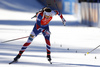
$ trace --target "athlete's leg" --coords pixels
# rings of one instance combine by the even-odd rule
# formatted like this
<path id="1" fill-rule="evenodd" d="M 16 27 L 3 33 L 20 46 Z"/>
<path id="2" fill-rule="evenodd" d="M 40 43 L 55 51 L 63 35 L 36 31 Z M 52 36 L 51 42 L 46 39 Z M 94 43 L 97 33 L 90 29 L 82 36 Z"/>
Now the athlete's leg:
<path id="1" fill-rule="evenodd" d="M 47 55 L 48 61 L 51 61 L 51 56 L 50 53 L 51 55 L 50 47 L 51 49 L 50 38 L 50 34 L 48 35 L 45 34 L 47 33 L 42 32 L 45 38 L 46 44 Z"/>
<path id="2" fill-rule="evenodd" d="M 26 43 L 25 42 L 18 54 L 14 59 L 16 61 L 20 58 L 22 54 L 31 43 L 33 40 L 41 31 L 36 29 L 36 24 L 30 35 Z"/>

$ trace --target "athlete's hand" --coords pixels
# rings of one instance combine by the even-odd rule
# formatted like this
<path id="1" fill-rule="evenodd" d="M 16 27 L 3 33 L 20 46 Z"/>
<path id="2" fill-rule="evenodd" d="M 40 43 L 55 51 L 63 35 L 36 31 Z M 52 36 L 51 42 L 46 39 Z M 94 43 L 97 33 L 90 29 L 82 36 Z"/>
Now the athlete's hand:
<path id="1" fill-rule="evenodd" d="M 46 36 L 48 36 L 52 33 L 50 31 L 46 30 L 44 31 L 45 35 Z"/>
<path id="2" fill-rule="evenodd" d="M 62 19 L 62 22 L 64 26 L 66 25 L 66 21 L 63 17 Z"/>
<path id="3" fill-rule="evenodd" d="M 44 32 L 45 34 L 45 36 L 49 36 L 51 33 L 51 32 L 42 28 L 37 29 L 42 31 L 40 32 Z"/>

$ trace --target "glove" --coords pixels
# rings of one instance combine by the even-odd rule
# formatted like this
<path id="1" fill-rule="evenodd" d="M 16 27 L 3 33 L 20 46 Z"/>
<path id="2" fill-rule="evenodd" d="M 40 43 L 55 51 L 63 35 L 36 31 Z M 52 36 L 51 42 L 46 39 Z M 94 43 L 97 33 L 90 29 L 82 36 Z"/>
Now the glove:
<path id="1" fill-rule="evenodd" d="M 62 22 L 64 26 L 66 25 L 66 21 L 63 17 L 62 19 Z"/>
<path id="2" fill-rule="evenodd" d="M 51 32 L 42 28 L 37 29 L 40 30 L 45 33 L 45 36 L 49 36 L 51 33 Z"/>
<path id="3" fill-rule="evenodd" d="M 44 31 L 45 35 L 46 36 L 48 36 L 52 33 L 50 31 L 46 30 Z"/>
<path id="4" fill-rule="evenodd" d="M 39 30 L 43 31 L 45 29 L 41 28 L 36 29 Z"/>

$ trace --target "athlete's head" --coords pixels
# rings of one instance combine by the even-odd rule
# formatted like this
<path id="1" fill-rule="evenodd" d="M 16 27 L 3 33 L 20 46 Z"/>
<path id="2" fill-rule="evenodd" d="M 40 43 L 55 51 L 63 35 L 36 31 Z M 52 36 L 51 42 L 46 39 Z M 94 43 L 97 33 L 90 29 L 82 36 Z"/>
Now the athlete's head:
<path id="1" fill-rule="evenodd" d="M 44 17 L 48 19 L 49 18 L 52 16 L 51 11 L 51 9 L 49 8 L 45 8 L 44 13 Z"/>

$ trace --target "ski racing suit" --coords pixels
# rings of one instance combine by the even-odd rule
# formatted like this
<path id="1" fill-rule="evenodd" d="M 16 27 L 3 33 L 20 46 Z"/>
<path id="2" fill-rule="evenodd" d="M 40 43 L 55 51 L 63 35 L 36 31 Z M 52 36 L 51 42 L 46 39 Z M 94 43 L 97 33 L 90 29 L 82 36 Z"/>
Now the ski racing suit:
<path id="1" fill-rule="evenodd" d="M 46 42 L 47 57 L 50 57 L 50 54 L 51 52 L 50 51 L 51 44 L 50 44 L 50 31 L 49 31 L 49 22 L 52 20 L 52 18 L 54 15 L 59 15 L 61 19 L 63 19 L 63 16 L 62 16 L 63 15 L 58 12 L 58 11 L 55 10 L 53 11 L 53 10 L 51 12 L 52 13 L 52 16 L 49 19 L 47 19 L 44 16 L 43 12 L 40 12 L 37 14 L 37 19 L 36 19 L 36 22 L 35 25 L 27 41 L 22 47 L 21 50 L 19 51 L 19 53 L 17 56 L 14 60 L 16 60 L 16 59 L 18 57 L 19 59 L 22 54 L 25 50 L 30 45 L 33 39 L 40 33 L 42 32 L 43 35 L 45 39 Z M 49 60 L 51 60 L 50 58 Z M 19 56 L 19 57 L 18 56 Z"/>

